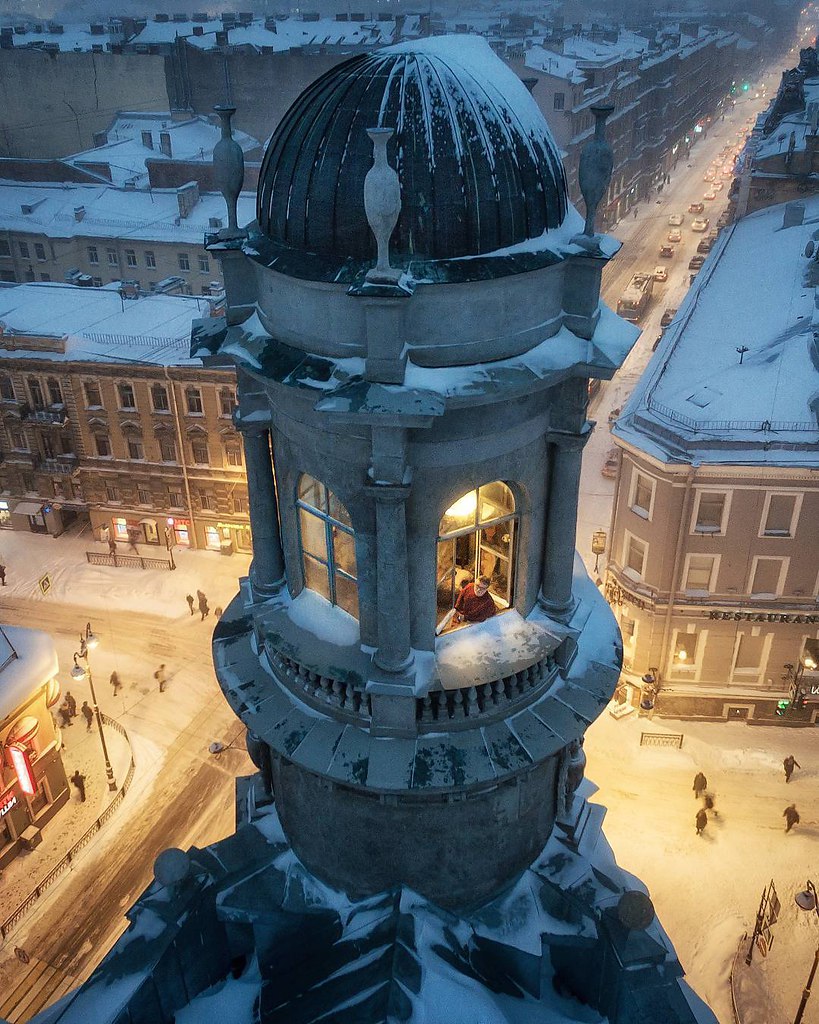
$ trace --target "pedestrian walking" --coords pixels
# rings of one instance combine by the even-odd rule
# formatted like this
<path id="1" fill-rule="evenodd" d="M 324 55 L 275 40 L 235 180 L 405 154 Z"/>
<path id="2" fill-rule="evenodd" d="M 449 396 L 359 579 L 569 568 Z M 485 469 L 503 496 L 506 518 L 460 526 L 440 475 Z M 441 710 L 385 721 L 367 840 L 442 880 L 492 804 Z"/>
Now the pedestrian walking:
<path id="1" fill-rule="evenodd" d="M 85 785 L 86 777 L 77 769 L 70 778 L 71 783 L 77 788 L 79 794 L 80 802 L 85 802 L 86 798 Z"/>
<path id="2" fill-rule="evenodd" d="M 783 812 L 783 816 L 786 820 L 786 833 L 790 831 L 794 825 L 800 823 L 800 816 L 794 804 L 790 804 Z"/>
<path id="3" fill-rule="evenodd" d="M 164 692 L 166 680 L 165 664 L 163 662 L 154 673 L 154 677 L 158 682 L 160 692 Z"/>
<path id="4" fill-rule="evenodd" d="M 706 812 L 711 811 L 716 818 L 720 814 L 716 811 L 715 804 L 715 798 L 712 793 L 706 792 L 703 797 L 703 804 Z"/>
<path id="5" fill-rule="evenodd" d="M 109 534 L 107 543 L 108 543 L 109 554 L 115 556 L 117 552 L 117 547 L 115 538 Z"/>
<path id="6" fill-rule="evenodd" d="M 795 767 L 801 768 L 801 766 L 795 759 L 793 755 L 789 754 L 783 761 L 783 766 L 785 774 L 785 780 L 788 784 L 793 773 Z"/>
<path id="7" fill-rule="evenodd" d="M 217 606 L 214 610 L 214 615 L 217 620 L 221 619 L 223 614 L 223 610 L 221 606 Z"/>
<path id="8" fill-rule="evenodd" d="M 64 703 L 58 708 L 58 713 L 60 720 L 61 727 L 69 727 L 72 725 L 70 712 L 67 705 Z"/>
<path id="9" fill-rule="evenodd" d="M 194 614 L 194 598 L 192 594 L 187 594 L 185 599 L 189 607 L 190 615 L 193 616 Z"/>
<path id="10" fill-rule="evenodd" d="M 64 699 L 65 705 L 67 706 L 69 715 L 73 718 L 77 715 L 77 711 L 76 700 L 70 692 L 71 691 L 66 691 Z"/>
<path id="11" fill-rule="evenodd" d="M 209 612 L 209 606 L 206 598 L 203 593 L 199 600 L 199 610 L 201 614 L 201 622 L 208 616 Z"/>
<path id="12" fill-rule="evenodd" d="M 633 215 L 634 219 L 637 219 L 638 213 L 638 207 L 635 206 L 633 209 Z"/>
<path id="13" fill-rule="evenodd" d="M 117 693 L 122 684 L 116 671 L 112 671 L 111 675 L 109 680 L 113 690 L 113 696 L 116 696 Z"/>
<path id="14" fill-rule="evenodd" d="M 4 588 L 6 585 L 6 568 L 4 564 L 0 564 L 0 583 Z"/>
<path id="15" fill-rule="evenodd" d="M 701 808 L 697 813 L 695 818 L 696 834 L 699 835 L 703 832 L 707 824 L 707 815 L 705 810 Z"/>
<path id="16" fill-rule="evenodd" d="M 87 731 L 91 731 L 93 719 L 93 712 L 87 701 L 84 701 L 81 708 L 81 712 L 86 721 Z"/>
<path id="17" fill-rule="evenodd" d="M 705 791 L 707 787 L 707 780 L 704 774 L 700 771 L 698 771 L 694 778 L 693 787 L 693 791 L 696 799 L 699 799 Z"/>

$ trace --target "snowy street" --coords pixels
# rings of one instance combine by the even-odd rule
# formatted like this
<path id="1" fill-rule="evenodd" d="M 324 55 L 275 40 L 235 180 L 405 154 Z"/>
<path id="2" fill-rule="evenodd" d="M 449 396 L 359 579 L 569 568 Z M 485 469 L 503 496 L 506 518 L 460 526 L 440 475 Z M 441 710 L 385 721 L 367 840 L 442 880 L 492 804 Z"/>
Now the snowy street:
<path id="1" fill-rule="evenodd" d="M 794 1017 L 819 938 L 819 917 L 796 907 L 793 895 L 803 889 L 808 878 L 818 883 L 819 815 L 819 768 L 816 735 L 812 730 L 749 726 L 743 723 L 656 722 L 633 715 L 617 721 L 605 712 L 586 734 L 587 776 L 600 788 L 593 801 L 609 808 L 602 828 L 620 865 L 645 882 L 661 922 L 675 946 L 690 985 L 712 1006 L 722 1024 L 733 1024 L 728 974 L 742 934 L 751 934 L 763 889 L 773 878 L 782 907 L 770 955 L 764 959 L 756 949 L 750 970 L 740 960 L 743 1024 L 788 1024 Z M 718 816 L 711 815 L 702 837 L 695 834 L 694 816 L 702 803 L 694 798 L 692 780 L 699 769 L 705 773 Z M 683 748 L 640 746 L 640 732 L 684 734 Z M 784 808 L 794 801 L 802 821 L 785 835 Z M 781 761 L 791 752 L 802 766 L 787 785 Z M 819 993 L 806 1012 L 806 1022 L 819 1020 Z"/>
<path id="2" fill-rule="evenodd" d="M 175 572 L 87 566 L 83 552 L 91 545 L 75 538 L 53 538 L 8 532 L 0 541 L 9 586 L 0 592 L 0 616 L 5 623 L 45 628 L 56 640 L 63 691 L 70 689 L 79 703 L 91 697 L 87 681 L 76 682 L 68 676 L 80 631 L 89 620 L 100 641 L 91 663 L 100 709 L 124 725 L 134 749 L 136 777 L 121 807 L 0 948 L 0 1018 L 23 1020 L 87 977 L 127 924 L 122 915 L 151 880 L 153 860 L 167 846 L 204 846 L 233 831 L 234 777 L 254 770 L 244 749 L 242 727 L 227 707 L 214 676 L 210 650 L 214 608 L 229 601 L 247 567 L 247 560 L 205 552 L 176 552 L 180 568 Z M 8 865 L 3 873 L 0 918 L 5 918 L 72 845 L 108 801 L 103 760 L 96 725 L 88 734 L 80 718 L 64 731 L 66 772 L 70 775 L 77 766 L 87 777 L 88 802 L 80 805 L 73 789 L 70 803 L 44 828 L 42 845 Z M 116 781 L 122 782 L 129 758 L 123 739 L 106 730 Z M 184 597 L 199 588 L 207 592 L 212 613 L 206 621 L 190 613 Z M 40 595 L 36 580 L 49 571 L 55 584 L 48 596 Z M 168 680 L 162 694 L 152 676 L 160 663 L 166 663 Z M 214 739 L 232 746 L 216 757 L 207 751 Z M 115 669 L 123 687 L 114 698 L 108 678 Z M 31 961 L 23 967 L 13 952 L 17 945 L 26 951 Z M 20 993 L 30 986 L 36 998 L 20 1006 Z"/>

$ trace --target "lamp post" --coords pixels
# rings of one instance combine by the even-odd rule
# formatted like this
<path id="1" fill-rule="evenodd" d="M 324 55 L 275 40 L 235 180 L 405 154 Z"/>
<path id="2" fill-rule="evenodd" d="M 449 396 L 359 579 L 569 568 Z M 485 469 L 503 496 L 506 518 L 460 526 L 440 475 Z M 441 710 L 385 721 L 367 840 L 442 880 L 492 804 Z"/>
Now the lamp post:
<path id="1" fill-rule="evenodd" d="M 169 554 L 170 564 L 170 570 L 175 570 L 176 567 L 173 555 L 173 547 L 171 541 L 172 532 L 174 525 L 174 517 L 168 517 L 166 522 L 165 533 L 166 546 Z"/>
<path id="2" fill-rule="evenodd" d="M 99 642 L 97 637 L 92 633 L 90 623 L 86 623 L 85 632 L 80 634 L 80 650 L 73 655 L 74 665 L 70 673 L 72 678 L 78 681 L 88 678 L 94 712 L 96 719 L 104 757 L 109 791 L 116 792 L 117 786 L 109 757 L 103 729 L 101 716 L 96 697 L 91 669 L 89 652 L 97 647 Z M 79 659 L 84 659 L 85 667 L 79 664 Z"/>
<path id="3" fill-rule="evenodd" d="M 592 553 L 595 554 L 595 562 L 594 571 L 597 575 L 599 564 L 599 558 L 601 554 L 604 554 L 606 549 L 607 535 L 604 530 L 600 529 L 594 532 L 592 539 Z"/>
<path id="4" fill-rule="evenodd" d="M 806 889 L 796 894 L 795 901 L 800 909 L 815 912 L 819 918 L 819 896 L 813 882 L 808 878 Z M 801 1024 L 806 1006 L 811 993 L 811 989 L 819 964 L 819 945 L 818 943 L 815 955 L 793 1024 Z"/>

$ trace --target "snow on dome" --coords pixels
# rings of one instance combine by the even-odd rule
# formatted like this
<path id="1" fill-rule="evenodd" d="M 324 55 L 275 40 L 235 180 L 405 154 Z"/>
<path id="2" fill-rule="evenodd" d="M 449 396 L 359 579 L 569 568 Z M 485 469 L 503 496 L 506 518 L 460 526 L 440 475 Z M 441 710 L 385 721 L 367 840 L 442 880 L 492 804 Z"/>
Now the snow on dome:
<path id="1" fill-rule="evenodd" d="M 363 181 L 372 164 L 372 145 L 365 129 L 381 125 L 396 130 L 387 147 L 389 161 L 400 175 L 402 210 L 390 246 L 397 259 L 447 259 L 485 254 L 537 237 L 561 224 L 567 211 L 566 183 L 559 152 L 541 112 L 524 85 L 480 37 L 455 35 L 404 43 L 359 56 L 332 69 L 307 88 L 287 112 L 268 144 L 259 181 L 258 218 L 261 231 L 277 244 L 337 259 L 375 259 L 376 246 L 364 212 Z"/>

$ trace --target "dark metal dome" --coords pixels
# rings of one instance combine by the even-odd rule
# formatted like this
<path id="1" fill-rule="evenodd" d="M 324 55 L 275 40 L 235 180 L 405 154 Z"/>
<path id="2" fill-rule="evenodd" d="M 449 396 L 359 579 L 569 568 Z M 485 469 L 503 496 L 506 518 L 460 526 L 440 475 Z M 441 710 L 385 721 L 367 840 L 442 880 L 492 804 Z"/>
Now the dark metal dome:
<path id="1" fill-rule="evenodd" d="M 397 264 L 413 259 L 446 259 L 484 254 L 535 238 L 563 221 L 567 206 L 565 176 L 559 154 L 546 122 L 525 86 L 480 37 L 449 36 L 402 44 L 357 57 L 332 69 L 307 88 L 290 108 L 271 139 L 265 155 L 258 188 L 258 220 L 261 231 L 273 241 L 298 250 L 340 259 L 375 259 L 376 245 L 364 212 L 363 180 L 372 163 L 372 145 L 365 129 L 379 125 L 396 129 L 388 144 L 388 159 L 400 177 L 402 210 L 390 244 Z"/>

